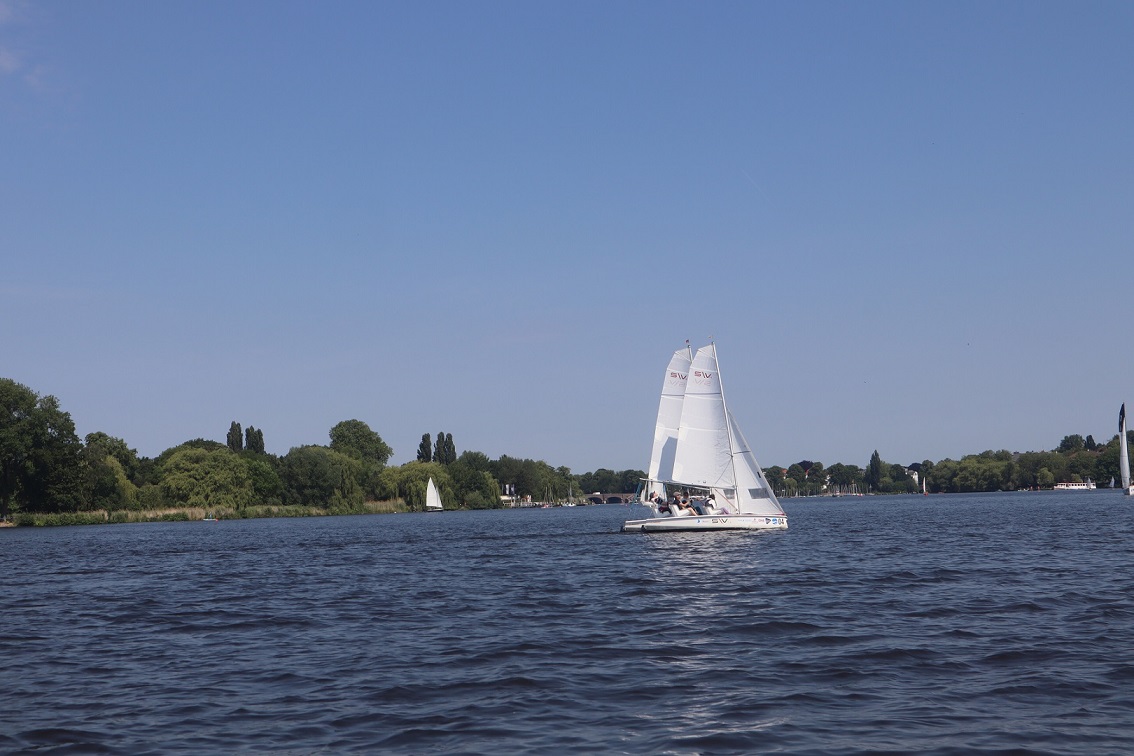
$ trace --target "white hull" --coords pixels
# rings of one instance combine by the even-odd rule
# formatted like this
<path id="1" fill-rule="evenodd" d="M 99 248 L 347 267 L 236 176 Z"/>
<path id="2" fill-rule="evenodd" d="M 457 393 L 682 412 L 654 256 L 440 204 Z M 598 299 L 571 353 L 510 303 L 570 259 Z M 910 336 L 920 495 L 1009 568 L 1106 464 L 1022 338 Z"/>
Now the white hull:
<path id="1" fill-rule="evenodd" d="M 1084 491 L 1095 490 L 1097 486 L 1092 482 L 1089 481 L 1085 483 L 1059 483 L 1054 486 L 1053 490 L 1060 491 Z"/>
<path id="2" fill-rule="evenodd" d="M 621 529 L 625 532 L 671 532 L 717 530 L 787 529 L 787 517 L 780 515 L 767 516 L 761 515 L 708 515 L 702 516 L 660 517 L 626 521 Z"/>

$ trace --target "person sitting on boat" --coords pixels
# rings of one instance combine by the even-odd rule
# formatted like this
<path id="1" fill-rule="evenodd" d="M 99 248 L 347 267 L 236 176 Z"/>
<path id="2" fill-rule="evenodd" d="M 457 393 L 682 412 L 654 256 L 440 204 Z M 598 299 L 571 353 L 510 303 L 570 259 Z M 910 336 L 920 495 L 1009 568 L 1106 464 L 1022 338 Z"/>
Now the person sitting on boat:
<path id="1" fill-rule="evenodd" d="M 715 494 L 710 492 L 703 504 L 704 508 L 706 514 L 713 514 L 719 511 L 715 498 Z"/>
<path id="2" fill-rule="evenodd" d="M 676 514 L 682 516 L 695 516 L 699 514 L 696 509 L 689 505 L 688 498 L 676 501 L 678 510 Z"/>

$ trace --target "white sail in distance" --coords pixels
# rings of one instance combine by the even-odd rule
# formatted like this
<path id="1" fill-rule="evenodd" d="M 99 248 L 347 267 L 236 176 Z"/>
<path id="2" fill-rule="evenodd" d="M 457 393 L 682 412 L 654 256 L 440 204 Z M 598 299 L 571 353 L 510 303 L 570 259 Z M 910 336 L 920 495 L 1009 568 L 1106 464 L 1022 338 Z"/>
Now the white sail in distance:
<path id="1" fill-rule="evenodd" d="M 430 477 L 427 484 L 426 501 L 426 511 L 435 511 L 442 510 L 443 506 L 439 494 L 438 490 L 432 478 Z"/>
<path id="2" fill-rule="evenodd" d="M 667 481 L 672 479 L 674 456 L 676 450 L 678 430 L 692 356 L 691 347 L 687 346 L 674 352 L 666 369 L 658 411 L 653 444 L 648 473 L 650 481 Z"/>

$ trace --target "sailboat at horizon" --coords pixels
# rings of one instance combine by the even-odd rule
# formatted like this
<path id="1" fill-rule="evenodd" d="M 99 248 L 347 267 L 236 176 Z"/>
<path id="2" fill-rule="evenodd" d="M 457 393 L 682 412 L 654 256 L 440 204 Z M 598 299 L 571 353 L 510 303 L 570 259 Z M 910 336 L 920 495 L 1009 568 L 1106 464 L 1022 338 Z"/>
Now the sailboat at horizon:
<path id="1" fill-rule="evenodd" d="M 438 490 L 431 476 L 427 485 L 425 511 L 443 511 L 443 507 Z"/>

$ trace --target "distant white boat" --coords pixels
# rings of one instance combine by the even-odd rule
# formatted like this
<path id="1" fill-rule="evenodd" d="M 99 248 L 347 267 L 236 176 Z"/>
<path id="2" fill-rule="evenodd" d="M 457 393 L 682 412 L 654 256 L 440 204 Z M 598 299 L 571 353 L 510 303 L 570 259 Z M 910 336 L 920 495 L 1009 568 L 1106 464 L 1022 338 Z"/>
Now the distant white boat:
<path id="1" fill-rule="evenodd" d="M 1125 404 L 1123 403 L 1120 409 L 1119 422 L 1119 430 L 1120 450 L 1119 457 L 1121 481 L 1122 486 L 1125 495 L 1134 495 L 1134 487 L 1131 483 L 1131 479 L 1127 437 L 1125 414 Z"/>
<path id="2" fill-rule="evenodd" d="M 1096 485 L 1089 478 L 1084 482 L 1066 482 L 1055 484 L 1053 488 L 1058 491 L 1083 491 L 1096 489 Z"/>
<path id="3" fill-rule="evenodd" d="M 426 495 L 426 511 L 442 511 L 443 507 L 438 490 L 431 476 L 428 481 Z"/>
<path id="4" fill-rule="evenodd" d="M 650 513 L 650 517 L 626 521 L 622 530 L 652 532 L 750 529 L 787 529 L 787 518 L 727 406 L 719 371 L 715 344 L 710 344 L 691 356 L 689 347 L 675 352 L 666 371 L 659 407 L 644 503 Z M 685 494 L 699 510 L 682 509 L 665 503 L 672 494 Z"/>

